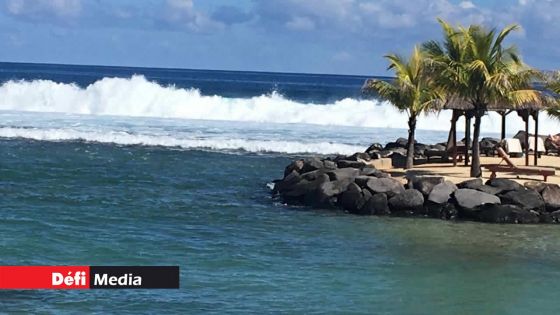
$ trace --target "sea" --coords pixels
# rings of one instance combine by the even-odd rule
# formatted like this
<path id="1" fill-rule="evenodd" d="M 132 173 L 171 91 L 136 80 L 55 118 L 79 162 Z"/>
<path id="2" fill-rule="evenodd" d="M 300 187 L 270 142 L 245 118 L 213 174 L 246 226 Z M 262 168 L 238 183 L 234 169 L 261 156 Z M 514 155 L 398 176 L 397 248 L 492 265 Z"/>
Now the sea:
<path id="1" fill-rule="evenodd" d="M 361 217 L 338 211 L 288 206 L 271 197 L 268 183 L 283 176 L 284 167 L 294 159 L 316 155 L 327 156 L 363 151 L 370 143 L 386 143 L 407 135 L 406 116 L 390 104 L 360 90 L 367 76 L 222 71 L 13 63 L 0 63 L 0 265 L 180 265 L 180 289 L 0 291 L 0 313 L 83 314 L 396 314 L 559 314 L 560 304 L 557 299 L 560 274 L 560 229 L 551 225 L 497 225 L 415 218 Z M 451 114 L 445 112 L 419 117 L 417 139 L 424 143 L 446 142 Z M 498 136 L 500 120 L 491 114 L 483 118 L 483 136 Z M 546 133 L 557 133 L 558 122 L 546 117 L 539 127 Z M 523 128 L 521 118 L 508 117 L 508 136 Z"/>

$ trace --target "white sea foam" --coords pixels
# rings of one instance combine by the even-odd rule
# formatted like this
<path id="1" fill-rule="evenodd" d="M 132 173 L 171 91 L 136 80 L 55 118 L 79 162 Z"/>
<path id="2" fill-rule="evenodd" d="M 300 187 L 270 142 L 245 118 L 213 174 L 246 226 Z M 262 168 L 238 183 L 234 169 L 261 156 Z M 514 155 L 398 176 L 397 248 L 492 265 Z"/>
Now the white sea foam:
<path id="1" fill-rule="evenodd" d="M 337 143 L 323 142 L 308 143 L 293 141 L 264 140 L 209 138 L 205 139 L 185 138 L 179 138 L 167 135 L 157 135 L 133 134 L 128 132 L 108 131 L 82 131 L 70 129 L 48 128 L 44 129 L 38 128 L 0 127 L 0 138 L 21 138 L 42 141 L 81 141 L 125 145 L 135 145 L 177 147 L 185 149 L 205 149 L 225 151 L 272 152 L 293 154 L 298 153 L 343 154 L 350 154 L 365 149 L 360 146 Z"/>
<path id="2" fill-rule="evenodd" d="M 203 96 L 198 89 L 183 89 L 170 86 L 161 86 L 138 75 L 130 78 L 104 78 L 84 88 L 71 84 L 58 83 L 47 80 L 21 81 L 7 81 L 0 86 L 0 110 L 7 110 L 97 115 L 131 116 L 232 121 L 245 121 L 275 123 L 299 123 L 342 126 L 393 128 L 407 128 L 405 114 L 399 112 L 390 104 L 373 100 L 358 100 L 348 98 L 328 104 L 307 104 L 290 100 L 276 93 L 248 98 L 227 98 L 220 96 Z M 439 114 L 420 118 L 417 125 L 419 129 L 430 130 L 449 130 L 450 111 L 445 111 Z M 488 118 L 483 120 L 483 132 L 500 132 L 500 117 L 491 113 Z M 558 133 L 558 123 L 547 117 L 542 117 L 540 126 L 543 133 Z M 523 121 L 513 114 L 508 117 L 508 132 L 513 133 L 523 128 Z"/>

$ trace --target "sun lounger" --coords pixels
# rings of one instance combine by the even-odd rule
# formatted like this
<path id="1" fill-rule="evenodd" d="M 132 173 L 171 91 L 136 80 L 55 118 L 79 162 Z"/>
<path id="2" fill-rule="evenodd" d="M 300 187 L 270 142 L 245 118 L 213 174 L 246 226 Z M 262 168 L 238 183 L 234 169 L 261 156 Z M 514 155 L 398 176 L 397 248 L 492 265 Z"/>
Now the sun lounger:
<path id="1" fill-rule="evenodd" d="M 546 138 L 545 143 L 546 154 L 552 153 L 556 153 L 556 154 L 560 153 L 560 134 L 555 134 L 557 135 L 550 135 Z"/>
<path id="2" fill-rule="evenodd" d="M 555 175 L 555 169 L 551 168 L 540 167 L 524 166 L 518 166 L 513 163 L 505 151 L 500 147 L 496 149 L 498 154 L 503 160 L 498 164 L 491 164 L 483 165 L 483 167 L 492 172 L 490 178 L 496 178 L 496 173 L 501 172 L 508 172 L 516 174 L 531 175 L 543 175 L 545 183 L 548 176 Z M 505 165 L 500 163 L 505 162 Z"/>
<path id="3" fill-rule="evenodd" d="M 454 163 L 463 161 L 464 157 L 466 153 L 466 147 L 462 144 L 458 144 L 457 147 L 457 151 L 456 149 L 452 147 L 448 149 L 444 150 L 427 150 L 425 151 L 425 155 L 427 158 L 427 162 L 430 162 L 430 159 L 437 156 L 438 157 L 442 158 L 444 160 L 448 160 L 450 157 Z"/>
<path id="4" fill-rule="evenodd" d="M 546 149 L 545 150 L 545 145 L 543 139 L 539 137 L 537 140 L 537 153 L 545 153 Z M 529 145 L 530 151 L 533 151 L 534 153 L 535 148 L 534 137 L 530 137 L 532 138 L 529 138 Z"/>
<path id="5" fill-rule="evenodd" d="M 518 138 L 507 138 L 502 141 L 503 150 L 504 149 L 510 156 L 515 157 L 521 157 L 523 154 L 521 143 Z"/>

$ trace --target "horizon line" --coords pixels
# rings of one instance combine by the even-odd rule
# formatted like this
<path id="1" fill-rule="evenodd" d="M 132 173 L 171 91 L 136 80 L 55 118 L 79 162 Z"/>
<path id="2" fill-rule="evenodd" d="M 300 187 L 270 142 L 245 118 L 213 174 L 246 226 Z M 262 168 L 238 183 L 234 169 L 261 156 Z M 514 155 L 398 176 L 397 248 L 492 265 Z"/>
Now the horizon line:
<path id="1" fill-rule="evenodd" d="M 383 78 L 394 78 L 393 76 L 381 75 L 350 74 L 317 73 L 309 72 L 293 72 L 254 70 L 236 70 L 214 69 L 192 68 L 164 67 L 137 66 L 119 65 L 87 64 L 65 63 L 33 62 L 10 61 L 0 61 L 0 64 L 20 64 L 37 65 L 60 66 L 94 67 L 107 68 L 128 68 L 145 69 L 168 70 L 198 71 L 224 72 L 265 73 L 296 75 L 322 76 L 325 75 L 331 76 L 352 77 L 359 77 L 368 78 L 372 77 Z"/>

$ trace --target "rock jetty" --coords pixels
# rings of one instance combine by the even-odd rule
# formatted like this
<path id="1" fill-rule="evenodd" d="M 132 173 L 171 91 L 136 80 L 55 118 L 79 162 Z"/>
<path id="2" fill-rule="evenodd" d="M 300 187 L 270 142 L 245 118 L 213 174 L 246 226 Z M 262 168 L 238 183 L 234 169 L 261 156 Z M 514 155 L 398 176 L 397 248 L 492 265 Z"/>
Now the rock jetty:
<path id="1" fill-rule="evenodd" d="M 328 209 L 342 209 L 352 214 L 363 215 L 418 216 L 437 218 L 445 220 L 468 220 L 495 223 L 560 223 L 560 187 L 554 184 L 540 183 L 529 183 L 522 185 L 512 180 L 500 178 L 492 179 L 485 182 L 481 179 L 473 179 L 462 182 L 457 185 L 440 176 L 408 176 L 406 185 L 386 173 L 367 164 L 372 158 L 370 153 L 357 153 L 350 156 L 343 156 L 335 158 L 310 158 L 294 161 L 286 167 L 282 179 L 274 181 L 273 195 L 288 204 Z"/>

